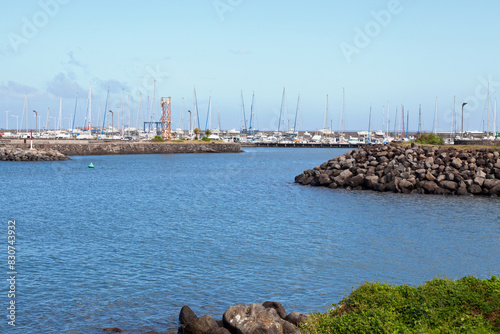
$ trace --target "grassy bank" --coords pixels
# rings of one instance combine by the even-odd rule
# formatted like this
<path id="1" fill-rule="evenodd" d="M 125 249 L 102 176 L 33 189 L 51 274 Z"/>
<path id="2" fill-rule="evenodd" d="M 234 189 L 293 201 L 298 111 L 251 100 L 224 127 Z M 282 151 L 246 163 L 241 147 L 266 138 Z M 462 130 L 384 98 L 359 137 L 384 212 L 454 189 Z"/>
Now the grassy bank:
<path id="1" fill-rule="evenodd" d="M 456 281 L 445 279 L 437 278 L 417 287 L 404 285 L 398 286 L 376 283 L 367 283 L 362 285 L 341 301 L 325 314 L 312 314 L 302 329 L 302 333 L 318 334 L 325 333 L 500 333 L 500 279 L 493 276 L 489 279 L 480 279 L 472 277 L 465 277 Z"/>

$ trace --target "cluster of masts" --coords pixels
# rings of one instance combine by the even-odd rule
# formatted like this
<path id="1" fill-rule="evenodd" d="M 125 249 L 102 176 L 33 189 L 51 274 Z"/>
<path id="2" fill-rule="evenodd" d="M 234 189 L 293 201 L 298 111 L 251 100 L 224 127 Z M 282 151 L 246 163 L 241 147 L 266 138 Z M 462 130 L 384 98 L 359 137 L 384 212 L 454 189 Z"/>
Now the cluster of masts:
<path id="1" fill-rule="evenodd" d="M 160 121 L 156 121 L 155 105 L 156 93 L 156 80 L 154 81 L 152 104 L 147 96 L 147 122 L 142 122 L 142 92 L 139 96 L 139 104 L 137 116 L 137 127 L 133 127 L 132 113 L 134 102 L 132 96 L 128 95 L 128 112 L 125 103 L 125 92 L 122 88 L 121 105 L 117 106 L 118 111 L 108 110 L 109 92 L 108 88 L 104 113 L 99 104 L 98 121 L 93 125 L 92 118 L 92 86 L 89 87 L 88 102 L 83 126 L 78 124 L 79 98 L 77 93 L 73 117 L 64 117 L 68 122 L 68 131 L 62 131 L 62 97 L 60 101 L 60 105 L 58 117 L 52 115 L 49 107 L 47 110 L 44 133 L 42 135 L 39 112 L 33 109 L 36 118 L 35 133 L 40 136 L 76 137 L 82 139 L 106 138 L 115 139 L 127 137 L 148 138 L 159 134 L 165 139 L 185 138 L 190 139 L 202 132 L 202 128 L 195 87 L 193 91 L 194 98 L 193 109 L 188 111 L 189 115 L 189 129 L 186 134 L 184 127 L 185 103 L 182 97 L 181 127 L 173 131 L 171 116 L 171 97 L 161 98 L 161 116 Z M 389 102 L 382 109 L 382 131 L 377 131 L 387 137 L 391 137 L 391 132 L 395 139 L 401 139 L 408 138 L 410 115 L 409 110 L 405 110 L 404 105 L 396 108 L 393 131 L 391 131 L 390 106 Z M 286 114 L 286 104 L 285 87 L 283 92 L 277 129 L 272 136 L 279 140 L 298 140 L 299 134 L 299 124 L 300 94 L 298 94 L 295 118 L 291 127 L 289 118 L 287 129 L 285 126 Z M 240 131 L 232 130 L 223 132 L 231 137 L 238 136 L 242 141 L 254 138 L 258 131 L 255 126 L 255 92 L 253 92 L 249 118 L 247 118 L 243 94 L 241 90 L 241 118 Z M 212 130 L 212 93 L 210 93 L 206 122 L 204 128 L 216 137 L 223 133 L 220 126 L 220 108 L 217 115 L 218 123 L 217 128 Z M 452 117 L 450 138 L 461 138 L 465 136 L 463 125 L 463 112 L 467 103 L 463 103 L 460 132 L 458 127 L 459 121 L 454 107 Z M 317 132 L 325 137 L 334 137 L 333 120 L 329 118 L 329 106 L 328 95 L 326 95 L 326 107 L 323 128 Z M 21 123 L 26 122 L 26 132 L 28 128 L 28 100 L 26 96 L 22 115 L 9 115 L 16 118 L 16 133 L 19 133 L 19 119 L 21 116 Z M 341 114 L 339 120 L 338 140 L 342 137 L 345 131 L 344 125 L 345 90 L 343 88 Z M 490 91 L 488 86 L 486 136 L 490 138 Z M 436 106 L 432 133 L 438 133 L 438 99 L 436 96 Z M 496 122 L 496 93 L 495 98 L 493 118 L 493 136 L 497 135 Z M 368 137 L 372 136 L 372 107 L 371 104 L 368 125 Z M 421 104 L 419 111 L 417 136 L 422 133 Z M 118 113 L 118 127 L 115 127 L 114 116 Z M 10 111 L 6 111 L 6 126 L 8 129 L 8 118 Z M 54 121 L 53 131 L 49 131 L 51 120 Z M 111 125 L 109 125 L 109 118 L 107 114 L 111 115 Z"/>

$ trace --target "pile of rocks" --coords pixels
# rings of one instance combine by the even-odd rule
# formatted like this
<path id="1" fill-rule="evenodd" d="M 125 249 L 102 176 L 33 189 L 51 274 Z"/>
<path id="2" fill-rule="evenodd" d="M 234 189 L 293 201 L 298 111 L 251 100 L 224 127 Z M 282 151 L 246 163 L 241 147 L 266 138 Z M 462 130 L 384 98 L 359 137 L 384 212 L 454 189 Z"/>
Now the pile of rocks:
<path id="1" fill-rule="evenodd" d="M 49 149 L 45 149 L 41 150 L 37 149 L 27 149 L 11 147 L 0 147 L 0 161 L 47 161 L 70 160 L 67 156 L 55 150 Z"/>
<path id="2" fill-rule="evenodd" d="M 306 321 L 307 315 L 294 311 L 287 315 L 286 311 L 279 302 L 267 302 L 261 304 L 251 304 L 249 305 L 239 304 L 229 307 L 224 314 L 222 320 L 217 321 L 209 315 L 198 317 L 195 314 L 188 306 L 184 306 L 181 310 L 179 317 L 179 321 L 183 326 L 179 328 L 179 333 L 186 334 L 251 334 L 255 333 L 264 334 L 294 334 L 299 332 L 298 327 Z"/>
<path id="3" fill-rule="evenodd" d="M 179 321 L 181 325 L 177 332 L 170 332 L 167 334 L 271 334 L 298 334 L 300 325 L 304 324 L 308 315 L 294 311 L 287 315 L 287 313 L 281 303 L 268 301 L 262 304 L 251 304 L 249 305 L 239 304 L 229 307 L 223 315 L 222 320 L 216 320 L 209 315 L 198 317 L 196 315 L 189 306 L 183 306 L 179 315 Z M 127 332 L 117 327 L 101 329 L 103 332 L 116 333 L 124 333 Z M 153 330 L 146 334 L 159 334 Z"/>
<path id="4" fill-rule="evenodd" d="M 500 196 L 500 163 L 499 152 L 492 148 L 484 148 L 458 149 L 451 147 L 420 146 L 415 144 L 408 146 L 391 144 L 382 145 L 365 146 L 330 160 L 311 170 L 307 170 L 295 178 L 295 182 L 306 185 L 362 190 L 366 189 L 373 190 L 406 193 L 465 195 L 470 194 L 475 195 Z"/>

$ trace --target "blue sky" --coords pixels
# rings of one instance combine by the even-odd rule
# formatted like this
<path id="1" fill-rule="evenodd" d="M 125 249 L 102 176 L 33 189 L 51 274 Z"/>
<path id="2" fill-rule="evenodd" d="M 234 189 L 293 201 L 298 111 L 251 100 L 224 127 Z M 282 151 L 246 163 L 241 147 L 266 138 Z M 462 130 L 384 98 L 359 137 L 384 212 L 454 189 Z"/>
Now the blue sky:
<path id="1" fill-rule="evenodd" d="M 487 119 L 486 96 L 489 81 L 491 96 L 490 131 L 493 127 L 494 93 L 500 86 L 498 33 L 500 26 L 497 19 L 500 3 L 493 1 L 456 1 L 449 3 L 422 0 L 344 1 L 269 1 L 254 0 L 162 1 L 26 0 L 21 2 L 4 2 L 0 17 L 0 129 L 5 127 L 7 109 L 10 128 L 15 128 L 16 120 L 12 115 L 23 116 L 24 96 L 28 95 L 29 127 L 36 127 L 32 109 L 39 111 L 43 128 L 48 107 L 53 117 L 59 114 L 59 98 L 63 99 L 63 117 L 73 117 L 77 91 L 79 95 L 79 126 L 85 117 L 89 85 L 92 85 L 92 123 L 97 125 L 105 106 L 107 86 L 111 95 L 108 109 L 115 110 L 115 126 L 121 109 L 122 88 L 125 96 L 126 124 L 128 120 L 128 96 L 132 102 L 132 119 L 137 122 L 140 92 L 142 95 L 142 122 L 147 118 L 147 96 L 153 97 L 153 79 L 157 82 L 155 111 L 159 119 L 159 97 L 172 96 L 172 116 L 175 128 L 180 127 L 182 98 L 185 102 L 185 116 L 193 107 L 193 88 L 196 87 L 201 124 L 205 127 L 209 96 L 212 91 L 212 126 L 216 125 L 218 109 L 223 129 L 240 128 L 240 93 L 243 89 L 247 119 L 254 90 L 256 127 L 265 130 L 277 130 L 283 88 L 286 87 L 286 113 L 291 125 L 294 120 L 298 95 L 300 93 L 299 130 L 317 130 L 324 126 L 326 95 L 329 94 L 329 118 L 336 132 L 339 128 L 343 88 L 345 88 L 345 128 L 355 130 L 368 129 L 370 104 L 373 104 L 372 129 L 381 129 L 388 102 L 390 107 L 390 126 L 393 131 L 397 107 L 400 116 L 402 104 L 410 113 L 410 130 L 417 130 L 419 104 L 422 104 L 422 126 L 427 132 L 433 129 L 436 97 L 438 97 L 438 131 L 450 131 L 454 96 L 458 114 L 462 103 L 466 100 L 464 129 L 481 131 Z M 62 120 L 66 128 L 69 120 Z"/>

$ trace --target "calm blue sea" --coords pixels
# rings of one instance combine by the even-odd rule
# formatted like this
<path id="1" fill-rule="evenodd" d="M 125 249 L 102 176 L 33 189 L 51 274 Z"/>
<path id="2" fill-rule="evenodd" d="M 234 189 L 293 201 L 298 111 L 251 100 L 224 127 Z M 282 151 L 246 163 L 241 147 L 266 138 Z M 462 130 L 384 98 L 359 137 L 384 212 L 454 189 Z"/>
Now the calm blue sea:
<path id="1" fill-rule="evenodd" d="M 150 330 L 165 331 L 176 327 L 178 314 L 182 306 L 187 304 L 199 315 L 209 314 L 218 318 L 232 304 L 271 301 L 280 301 L 288 311 L 324 311 L 361 283 L 371 281 L 399 284 L 419 284 L 438 276 L 456 279 L 466 275 L 481 277 L 500 276 L 500 200 L 496 198 L 444 197 L 348 191 L 294 185 L 294 176 L 345 152 L 339 149 L 248 148 L 241 154 L 144 155 L 76 157 L 67 162 L 0 162 L 0 259 L 0 271 L 3 282 L 0 300 L 0 332 L 39 333 L 100 333 L 104 327 L 119 327 L 131 333 L 144 333 Z M 16 219 L 16 329 L 7 325 L 7 224 L 9 219 Z M 91 161 L 96 169 L 86 168 Z"/>

